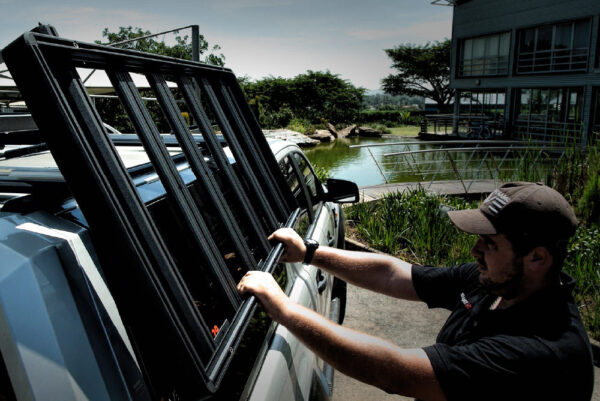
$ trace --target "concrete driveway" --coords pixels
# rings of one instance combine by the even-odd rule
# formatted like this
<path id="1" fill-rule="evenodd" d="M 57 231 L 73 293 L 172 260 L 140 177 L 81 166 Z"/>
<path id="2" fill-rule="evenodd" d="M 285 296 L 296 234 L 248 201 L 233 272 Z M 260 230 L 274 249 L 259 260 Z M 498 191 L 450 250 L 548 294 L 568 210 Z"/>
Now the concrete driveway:
<path id="1" fill-rule="evenodd" d="M 348 292 L 347 311 L 344 326 L 382 337 L 404 348 L 414 348 L 426 346 L 434 343 L 437 333 L 442 326 L 449 312 L 441 310 L 429 310 L 423 303 L 400 300 L 370 292 L 354 286 L 348 285 Z M 333 401 L 404 400 L 413 400 L 410 398 L 387 394 L 383 391 L 350 378 L 336 371 L 334 383 Z M 595 383 L 593 401 L 600 401 L 600 369 L 595 367 Z"/>

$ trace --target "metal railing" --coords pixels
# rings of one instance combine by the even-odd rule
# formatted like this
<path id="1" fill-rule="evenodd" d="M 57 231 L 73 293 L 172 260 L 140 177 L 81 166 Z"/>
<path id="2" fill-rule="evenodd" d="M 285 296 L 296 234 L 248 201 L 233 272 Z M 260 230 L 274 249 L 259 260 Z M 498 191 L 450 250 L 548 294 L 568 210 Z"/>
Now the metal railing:
<path id="1" fill-rule="evenodd" d="M 492 116 L 481 114 L 464 114 L 456 116 L 451 114 L 433 114 L 429 115 L 425 115 L 421 123 L 421 133 L 425 134 L 430 133 L 438 135 L 451 135 L 466 138 L 480 127 L 483 126 L 489 130 L 491 137 L 502 137 L 504 132 L 504 119 L 500 116 Z M 456 120 L 458 130 L 455 132 L 454 125 Z"/>
<path id="2" fill-rule="evenodd" d="M 529 119 L 517 119 L 512 123 L 513 131 L 513 136 L 534 140 L 558 143 L 564 143 L 565 141 L 571 143 L 577 143 L 582 141 L 583 124 L 580 122 L 564 122 L 552 121 L 546 118 L 542 119 L 537 119 L 531 118 Z"/>
<path id="3" fill-rule="evenodd" d="M 587 67 L 589 55 L 589 49 L 585 46 L 584 48 L 562 49 L 558 49 L 528 52 L 520 52 L 518 56 L 517 69 L 517 74 L 528 73 L 544 73 L 558 71 L 585 71 Z"/>
<path id="4" fill-rule="evenodd" d="M 539 181 L 544 180 L 555 164 L 564 157 L 567 147 L 557 146 L 544 142 L 528 142 L 501 140 L 465 140 L 459 144 L 450 141 L 406 142 L 350 146 L 354 148 L 367 148 L 375 164 L 385 183 L 400 182 L 396 179 L 402 176 L 402 181 L 427 183 L 424 188 L 429 189 L 435 182 L 459 180 L 466 195 L 474 183 L 480 180 L 493 180 L 498 183 L 519 180 Z M 399 146 L 401 150 L 384 154 L 379 162 L 370 148 L 378 146 Z M 417 145 L 421 146 L 426 145 L 428 149 L 413 149 Z"/>
<path id="5" fill-rule="evenodd" d="M 459 65 L 459 76 L 463 77 L 478 76 L 488 76 L 507 75 L 509 67 L 509 56 L 496 56 L 494 57 L 485 57 L 468 60 L 462 59 Z"/>

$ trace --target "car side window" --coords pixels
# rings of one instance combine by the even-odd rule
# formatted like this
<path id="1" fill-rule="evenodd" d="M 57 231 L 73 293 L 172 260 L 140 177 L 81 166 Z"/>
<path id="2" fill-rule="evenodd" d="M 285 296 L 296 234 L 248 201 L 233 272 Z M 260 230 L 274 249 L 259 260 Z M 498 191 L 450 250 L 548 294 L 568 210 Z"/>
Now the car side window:
<path id="1" fill-rule="evenodd" d="M 294 152 L 289 155 L 284 157 L 279 164 L 281 170 L 291 190 L 299 205 L 304 209 L 294 228 L 300 236 L 305 237 L 310 226 L 314 221 L 315 216 L 321 204 L 319 200 L 319 188 L 320 184 L 309 163 L 301 153 Z"/>
<path id="2" fill-rule="evenodd" d="M 294 153 L 294 156 L 298 165 L 304 180 L 306 183 L 310 193 L 313 203 L 316 203 L 317 194 L 317 184 L 318 180 L 314 173 L 310 167 L 306 159 L 302 155 L 298 153 Z"/>
<path id="3" fill-rule="evenodd" d="M 293 166 L 289 157 L 286 156 L 280 161 L 279 166 L 281 171 L 283 175 L 286 180 L 288 186 L 291 190 L 299 204 L 303 206 L 305 205 L 305 202 L 300 199 L 299 198 L 300 187 L 297 175 L 295 174 Z"/>

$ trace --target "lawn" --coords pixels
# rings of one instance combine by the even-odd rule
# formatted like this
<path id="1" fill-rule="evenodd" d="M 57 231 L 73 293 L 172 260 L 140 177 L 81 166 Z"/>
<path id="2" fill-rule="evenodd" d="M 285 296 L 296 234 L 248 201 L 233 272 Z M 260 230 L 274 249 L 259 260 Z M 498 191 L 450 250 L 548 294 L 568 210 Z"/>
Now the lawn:
<path id="1" fill-rule="evenodd" d="M 420 126 L 409 125 L 405 125 L 403 126 L 395 127 L 389 128 L 389 129 L 393 135 L 397 135 L 411 137 L 417 137 L 420 130 Z"/>

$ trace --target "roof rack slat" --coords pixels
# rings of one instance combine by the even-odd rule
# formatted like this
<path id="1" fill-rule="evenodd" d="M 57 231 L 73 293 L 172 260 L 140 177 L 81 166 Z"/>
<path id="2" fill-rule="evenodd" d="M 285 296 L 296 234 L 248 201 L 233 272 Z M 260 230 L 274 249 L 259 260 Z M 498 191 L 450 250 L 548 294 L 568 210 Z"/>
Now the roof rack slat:
<path id="1" fill-rule="evenodd" d="M 239 305 L 240 299 L 235 288 L 235 284 L 225 265 L 219 256 L 219 252 L 201 215 L 168 152 L 161 139 L 160 135 L 133 82 L 129 73 L 117 70 L 106 70 L 108 75 L 131 121 L 165 188 L 175 210 L 186 226 L 207 265 L 216 268 L 208 270 L 218 282 L 228 284 L 219 287 L 234 308 Z"/>
<path id="2" fill-rule="evenodd" d="M 224 108 L 227 112 L 229 120 L 232 122 L 234 131 L 244 133 L 239 136 L 240 140 L 240 145 L 245 149 L 250 151 L 245 153 L 248 155 L 248 162 L 256 176 L 261 178 L 259 181 L 264 193 L 272 194 L 267 199 L 269 200 L 272 208 L 280 220 L 290 213 L 284 201 L 279 195 L 279 191 L 277 186 L 273 184 L 272 177 L 269 173 L 264 160 L 257 147 L 244 118 L 241 116 L 236 104 L 232 101 L 227 87 L 222 80 L 216 85 L 220 89 L 217 96 L 225 107 Z"/>
<path id="3" fill-rule="evenodd" d="M 244 95 L 236 80 L 231 74 L 223 79 L 228 82 L 227 89 L 234 105 L 236 109 L 243 117 L 242 121 L 246 124 L 250 139 L 254 141 L 258 150 L 257 154 L 260 158 L 262 163 L 267 167 L 266 170 L 268 175 L 275 186 L 280 197 L 287 207 L 288 212 L 298 207 L 296 200 L 284 180 L 276 180 L 274 172 L 279 171 L 279 167 L 275 157 L 272 152 L 262 130 L 257 121 L 255 116 L 247 105 Z"/>
<path id="4" fill-rule="evenodd" d="M 247 244 L 244 240 L 243 236 L 227 203 L 224 196 L 209 169 L 200 151 L 196 145 L 190 132 L 186 126 L 175 99 L 162 75 L 151 73 L 146 76 L 155 93 L 160 104 L 163 109 L 165 117 L 169 123 L 192 169 L 205 193 L 210 199 L 227 231 L 231 235 L 230 239 L 243 263 L 249 269 L 256 269 L 256 263 Z"/>
<path id="5" fill-rule="evenodd" d="M 266 240 L 267 236 L 263 223 L 256 213 L 235 172 L 227 159 L 222 147 L 219 143 L 207 116 L 201 105 L 200 99 L 198 95 L 199 91 L 199 87 L 195 79 L 187 76 L 183 76 L 178 79 L 178 85 L 184 97 L 192 115 L 199 125 L 203 136 L 219 169 L 223 172 L 224 176 L 234 195 L 241 210 L 249 225 L 249 227 L 254 233 L 262 248 L 267 252 L 271 247 Z"/>
<path id="6" fill-rule="evenodd" d="M 206 95 L 226 139 L 242 174 L 246 180 L 251 192 L 254 196 L 258 206 L 263 212 L 268 224 L 266 229 L 270 231 L 277 228 L 277 219 L 273 210 L 264 192 L 261 184 L 248 160 L 249 156 L 245 154 L 245 150 L 240 143 L 235 132 L 232 127 L 231 123 L 221 105 L 211 83 L 208 79 L 203 77 L 201 80 L 201 87 Z"/>

